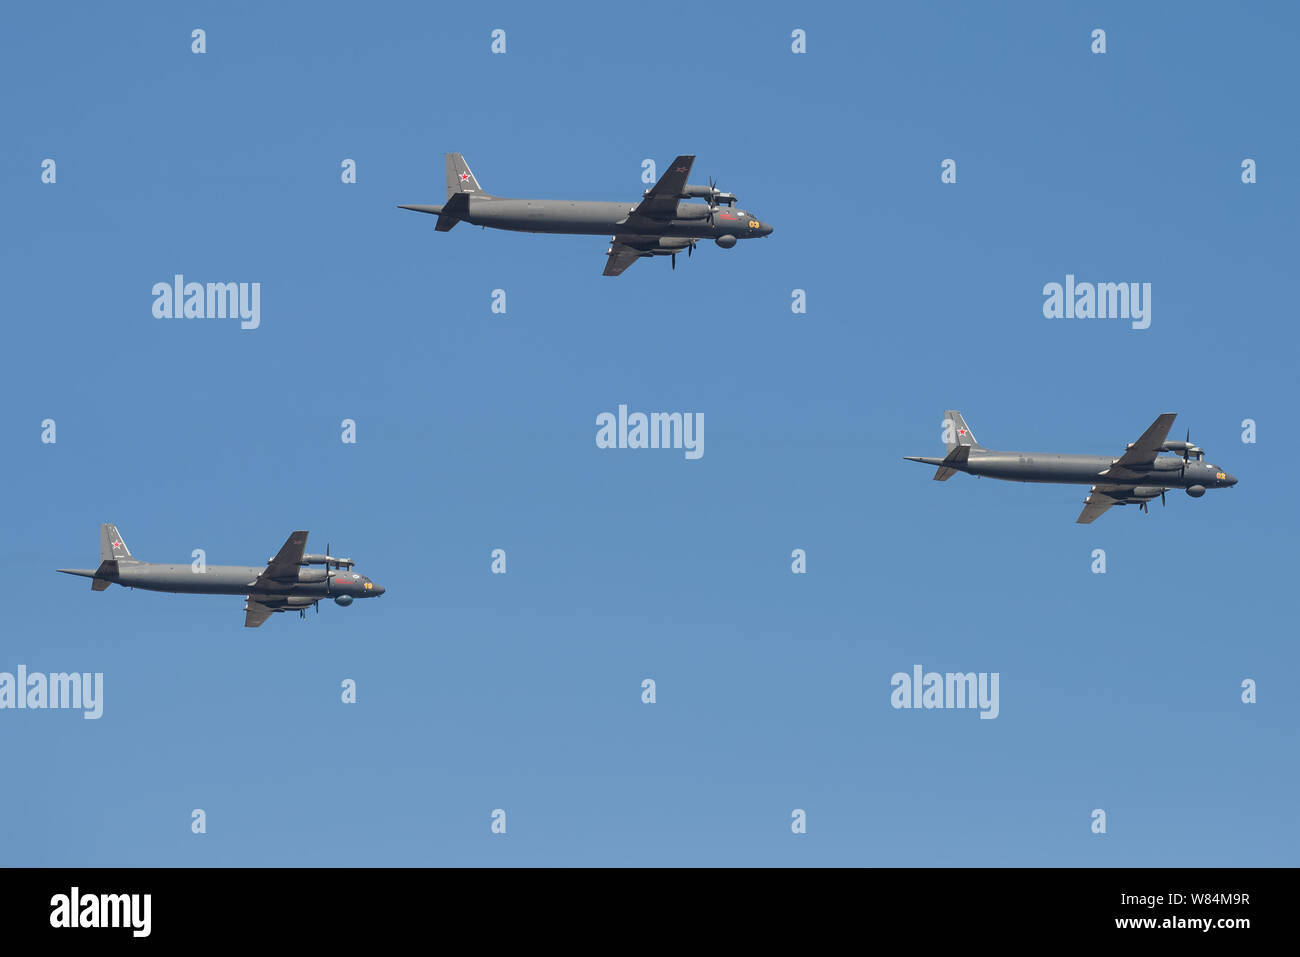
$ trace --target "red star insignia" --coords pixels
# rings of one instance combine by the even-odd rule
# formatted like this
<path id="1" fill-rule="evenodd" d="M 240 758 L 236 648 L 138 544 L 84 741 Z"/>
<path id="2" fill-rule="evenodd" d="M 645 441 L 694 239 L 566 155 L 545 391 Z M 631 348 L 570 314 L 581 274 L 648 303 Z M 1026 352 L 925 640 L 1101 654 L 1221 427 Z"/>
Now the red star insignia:
<path id="1" fill-rule="evenodd" d="M 469 180 L 470 176 L 468 172 L 463 172 L 459 174 L 460 182 L 465 182 Z"/>

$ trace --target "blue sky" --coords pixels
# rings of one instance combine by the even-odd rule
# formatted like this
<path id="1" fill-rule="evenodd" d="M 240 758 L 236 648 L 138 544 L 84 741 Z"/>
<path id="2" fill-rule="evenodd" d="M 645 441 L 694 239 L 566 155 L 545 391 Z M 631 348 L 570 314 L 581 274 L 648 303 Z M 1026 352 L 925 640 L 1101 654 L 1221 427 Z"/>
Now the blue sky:
<path id="1" fill-rule="evenodd" d="M 716 4 L 680 17 L 650 6 L 360 6 L 235 4 L 18 6 L 3 12 L 1 175 L 8 317 L 3 362 L 6 616 L 0 670 L 104 672 L 104 715 L 0 710 L 0 862 L 21 865 L 1280 865 L 1296 863 L 1294 487 L 1295 222 L 1294 6 Z M 603 278 L 603 237 L 542 237 L 458 227 L 447 235 L 395 204 L 443 201 L 443 151 L 463 151 L 485 190 L 503 195 L 635 200 L 643 161 L 696 153 L 695 182 L 712 177 L 776 230 L 771 238 Z M 1086 489 L 955 479 L 943 485 L 902 455 L 937 455 L 943 409 L 960 408 L 987 447 L 1117 454 L 1166 410 L 1240 485 L 1074 526 Z M 145 560 L 257 563 L 300 527 L 389 588 L 384 598 L 244 630 L 239 599 L 91 590 L 53 568 L 94 566 L 104 520 Z M 262 283 L 261 325 L 153 318 L 151 287 L 173 277 Z M 1000 673 L 1000 715 L 892 709 L 889 678 L 913 668 Z M 705 455 L 596 448 L 595 416 L 618 407 L 705 414 Z M 1152 283 L 1152 324 L 1044 319 L 1042 287 L 1065 278 Z M 508 574 L 490 574 L 491 549 L 506 548 Z M 808 574 L 791 574 L 791 549 L 807 550 Z M 807 316 L 791 314 L 791 290 L 807 291 Z M 1092 809 L 1107 811 L 1108 834 L 1090 833 Z M 1258 704 L 1240 702 L 1244 678 L 1259 682 Z M 790 53 L 792 29 L 807 30 L 807 54 Z M 339 702 L 342 679 L 357 681 L 358 703 Z M 206 810 L 208 833 L 191 834 L 191 809 Z M 191 29 L 206 29 L 207 53 L 191 54 Z M 943 159 L 957 161 L 957 184 L 939 183 Z M 490 312 L 492 289 L 507 291 L 507 315 Z M 1106 549 L 1107 574 L 1091 574 L 1092 549 Z M 791 834 L 792 809 L 807 811 L 807 834 Z M 1106 54 L 1088 51 L 1095 27 L 1107 30 Z M 506 30 L 507 53 L 489 52 L 492 29 Z M 356 445 L 340 442 L 342 419 L 357 421 Z M 507 811 L 507 834 L 490 833 L 493 809 Z M 1240 182 L 1245 157 L 1258 162 L 1258 183 Z M 344 158 L 357 161 L 357 183 L 339 182 Z M 57 161 L 57 183 L 41 183 L 42 159 Z"/>

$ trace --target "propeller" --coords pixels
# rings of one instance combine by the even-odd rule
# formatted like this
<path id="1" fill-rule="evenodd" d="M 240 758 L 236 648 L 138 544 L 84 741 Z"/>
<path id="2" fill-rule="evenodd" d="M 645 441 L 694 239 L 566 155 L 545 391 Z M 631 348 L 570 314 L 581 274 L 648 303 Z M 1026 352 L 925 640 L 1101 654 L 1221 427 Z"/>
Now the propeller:
<path id="1" fill-rule="evenodd" d="M 697 241 L 693 239 L 691 239 L 686 247 L 688 258 L 691 257 Z M 675 270 L 676 258 L 677 253 L 675 252 L 671 254 L 671 265 L 673 270 Z"/>
<path id="2" fill-rule="evenodd" d="M 326 590 L 327 596 L 332 595 L 332 571 L 329 563 L 330 553 L 330 545 L 327 541 L 327 546 L 325 554 L 326 560 L 325 567 L 327 575 L 326 582 Z"/>

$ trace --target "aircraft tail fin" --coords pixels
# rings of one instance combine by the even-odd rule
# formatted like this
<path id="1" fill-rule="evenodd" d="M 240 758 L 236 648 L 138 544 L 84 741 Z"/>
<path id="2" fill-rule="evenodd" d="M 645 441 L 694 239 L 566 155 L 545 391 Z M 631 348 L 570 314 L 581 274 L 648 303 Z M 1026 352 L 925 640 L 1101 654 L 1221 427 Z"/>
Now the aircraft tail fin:
<path id="1" fill-rule="evenodd" d="M 114 524 L 102 524 L 101 529 L 101 543 L 100 547 L 101 557 L 101 562 L 135 561 Z"/>
<path id="2" fill-rule="evenodd" d="M 448 200 L 459 193 L 467 193 L 488 196 L 482 189 L 461 153 L 446 153 L 446 174 L 447 196 Z"/>
<path id="3" fill-rule="evenodd" d="M 947 410 L 944 415 L 943 428 L 943 436 L 949 455 L 957 448 L 962 447 L 979 450 L 984 449 L 976 440 L 974 436 L 961 413 L 956 410 Z"/>

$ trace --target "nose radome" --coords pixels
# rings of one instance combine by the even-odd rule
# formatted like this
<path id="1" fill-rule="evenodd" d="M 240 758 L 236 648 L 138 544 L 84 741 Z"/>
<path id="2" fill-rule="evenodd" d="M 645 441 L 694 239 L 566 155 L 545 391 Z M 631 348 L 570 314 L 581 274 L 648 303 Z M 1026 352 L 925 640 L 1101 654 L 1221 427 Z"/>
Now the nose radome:
<path id="1" fill-rule="evenodd" d="M 1235 476 L 1229 473 L 1226 478 L 1226 485 L 1230 487 L 1237 485 L 1238 480 Z"/>
<path id="2" fill-rule="evenodd" d="M 771 234 L 774 228 L 771 224 L 766 223 L 762 223 L 760 230 L 760 235 L 765 237 Z"/>
<path id="3" fill-rule="evenodd" d="M 379 596 L 384 594 L 386 590 L 382 585 L 375 584 L 372 590 L 372 594 L 375 596 Z"/>

